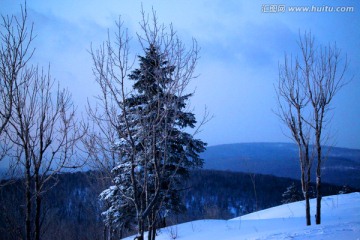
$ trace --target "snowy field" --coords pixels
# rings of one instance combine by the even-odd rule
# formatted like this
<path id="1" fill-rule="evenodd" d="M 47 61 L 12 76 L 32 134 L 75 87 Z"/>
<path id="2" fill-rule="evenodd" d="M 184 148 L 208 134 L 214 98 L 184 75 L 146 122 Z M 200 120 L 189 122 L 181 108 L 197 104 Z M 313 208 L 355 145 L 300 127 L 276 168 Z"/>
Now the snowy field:
<path id="1" fill-rule="evenodd" d="M 185 223 L 162 229 L 156 239 L 161 240 L 181 239 L 182 240 L 216 240 L 263 239 L 287 239 L 306 240 L 304 239 L 343 240 L 360 239 L 360 193 L 347 194 L 324 197 L 322 201 L 322 225 L 314 225 L 315 221 L 314 216 L 316 204 L 315 199 L 311 199 L 312 222 L 312 226 L 307 227 L 305 223 L 305 204 L 303 201 L 279 206 L 253 213 L 229 220 L 201 220 Z M 127 240 L 133 239 L 135 237 L 129 237 Z"/>

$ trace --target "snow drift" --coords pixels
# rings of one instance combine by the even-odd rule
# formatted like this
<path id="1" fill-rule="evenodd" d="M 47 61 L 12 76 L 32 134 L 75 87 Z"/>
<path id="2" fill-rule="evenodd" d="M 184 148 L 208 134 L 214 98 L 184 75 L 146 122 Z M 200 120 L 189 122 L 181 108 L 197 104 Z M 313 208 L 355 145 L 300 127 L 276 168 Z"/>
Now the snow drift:
<path id="1" fill-rule="evenodd" d="M 314 225 L 316 204 L 315 199 L 311 199 L 312 222 L 313 226 L 306 226 L 305 217 L 305 202 L 303 201 L 287 204 L 271 208 L 228 220 L 200 220 L 181 224 L 161 229 L 156 239 L 161 240 L 177 239 L 186 240 L 197 240 L 201 239 L 212 240 L 266 239 L 322 239 L 326 240 L 335 239 L 360 239 L 360 193 L 345 194 L 323 197 L 322 202 L 322 225 Z M 133 239 L 133 237 L 129 237 L 128 240 Z"/>

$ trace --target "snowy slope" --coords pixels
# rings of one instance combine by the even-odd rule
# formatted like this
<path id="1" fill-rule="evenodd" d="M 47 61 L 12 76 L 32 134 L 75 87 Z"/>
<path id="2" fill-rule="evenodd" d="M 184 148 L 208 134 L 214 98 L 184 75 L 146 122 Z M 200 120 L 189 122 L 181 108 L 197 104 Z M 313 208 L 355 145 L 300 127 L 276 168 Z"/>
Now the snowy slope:
<path id="1" fill-rule="evenodd" d="M 322 239 L 326 240 L 339 239 L 360 239 L 360 193 L 347 194 L 324 197 L 322 201 L 322 225 L 305 226 L 305 209 L 303 201 L 284 205 L 260 211 L 229 220 L 202 220 L 185 223 L 162 229 L 157 239 L 160 240 L 177 239 L 186 240 L 197 240 L 201 239 L 212 240 L 266 239 Z M 314 223 L 315 199 L 311 200 L 312 220 Z M 129 240 L 134 238 L 130 236 Z"/>

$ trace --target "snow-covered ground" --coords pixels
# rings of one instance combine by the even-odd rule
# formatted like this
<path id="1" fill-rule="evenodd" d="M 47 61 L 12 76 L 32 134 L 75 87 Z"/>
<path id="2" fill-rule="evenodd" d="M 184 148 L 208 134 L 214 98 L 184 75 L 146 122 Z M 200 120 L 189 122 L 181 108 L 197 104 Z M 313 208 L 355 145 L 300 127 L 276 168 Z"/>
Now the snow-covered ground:
<path id="1" fill-rule="evenodd" d="M 173 239 L 188 240 L 223 240 L 256 239 L 305 239 L 342 240 L 355 239 L 360 240 L 360 193 L 354 193 L 350 194 L 336 195 L 322 198 L 322 225 L 314 225 L 315 208 L 316 206 L 315 199 L 311 199 L 312 222 L 312 226 L 306 226 L 305 221 L 305 209 L 303 201 L 279 206 L 253 213 L 229 220 L 200 220 L 181 224 L 163 229 L 162 228 L 157 240 L 169 240 Z M 134 238 L 130 236 L 129 240 Z"/>

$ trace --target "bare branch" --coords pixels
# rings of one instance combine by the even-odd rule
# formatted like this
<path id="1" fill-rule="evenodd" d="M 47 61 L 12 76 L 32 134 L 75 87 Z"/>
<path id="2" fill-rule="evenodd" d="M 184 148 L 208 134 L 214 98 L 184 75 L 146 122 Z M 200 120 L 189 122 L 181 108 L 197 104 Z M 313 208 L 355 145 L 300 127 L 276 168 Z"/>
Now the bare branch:
<path id="1" fill-rule="evenodd" d="M 34 38 L 33 31 L 33 24 L 29 26 L 26 5 L 25 7 L 21 6 L 21 17 L 13 16 L 1 16 L 0 35 L 0 44 L 1 42 L 0 51 L 0 135 L 1 147 L 0 160 L 7 155 L 11 147 L 10 141 L 7 139 L 7 134 L 4 133 L 12 115 L 14 110 L 14 99 L 15 89 L 17 85 L 21 85 L 27 79 L 22 79 L 21 72 L 33 55 L 35 50 L 30 46 Z"/>

